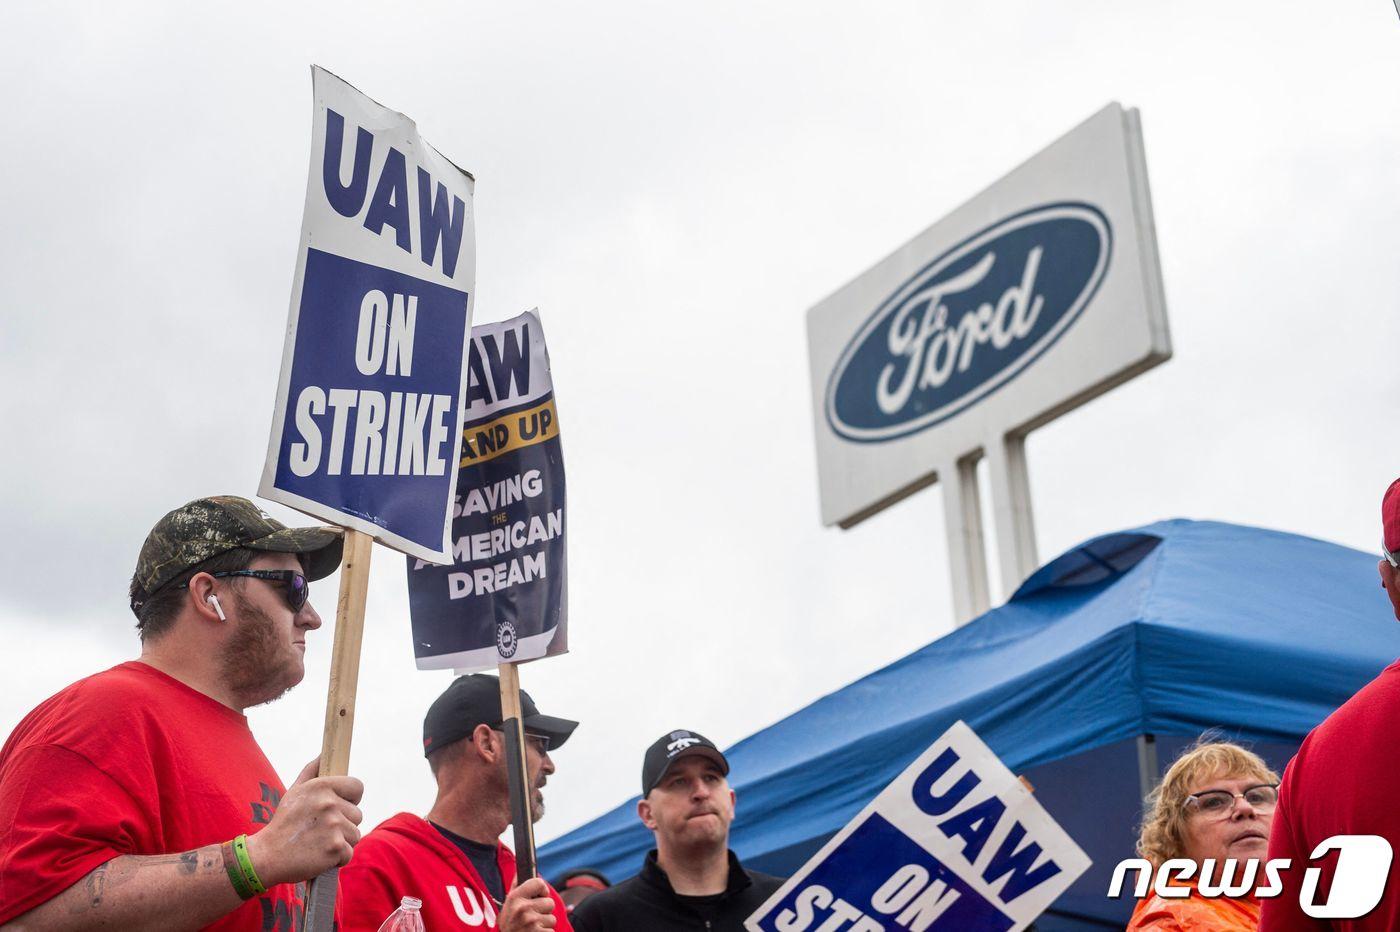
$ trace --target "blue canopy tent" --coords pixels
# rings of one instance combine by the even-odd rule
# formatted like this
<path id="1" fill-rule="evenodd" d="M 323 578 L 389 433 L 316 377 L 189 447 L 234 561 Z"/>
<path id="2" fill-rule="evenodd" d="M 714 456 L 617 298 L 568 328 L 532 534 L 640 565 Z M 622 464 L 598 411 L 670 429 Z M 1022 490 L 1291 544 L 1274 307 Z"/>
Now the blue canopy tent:
<path id="1" fill-rule="evenodd" d="M 1012 770 L 1029 777 L 1041 802 L 1096 862 L 1038 923 L 1040 930 L 1121 928 L 1133 904 L 1105 897 L 1113 865 L 1131 855 L 1141 803 L 1139 762 L 1151 766 L 1154 746 L 1166 765 L 1183 745 L 1210 728 L 1252 745 L 1279 770 L 1308 731 L 1400 654 L 1400 628 L 1378 583 L 1374 556 L 1307 537 L 1221 523 L 1176 519 L 1089 540 L 1041 568 L 1002 606 L 727 749 L 740 806 L 730 843 L 748 865 L 777 874 L 791 873 L 955 720 L 965 720 Z M 546 875 L 585 864 L 618 879 L 634 874 L 653 839 L 636 819 L 634 799 L 543 847 L 539 859 Z"/>

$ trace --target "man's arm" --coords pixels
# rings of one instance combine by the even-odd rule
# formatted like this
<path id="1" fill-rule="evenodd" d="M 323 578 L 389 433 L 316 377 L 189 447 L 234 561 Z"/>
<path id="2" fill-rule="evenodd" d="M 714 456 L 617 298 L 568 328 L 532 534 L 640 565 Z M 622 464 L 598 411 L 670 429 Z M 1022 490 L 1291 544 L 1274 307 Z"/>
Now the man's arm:
<path id="1" fill-rule="evenodd" d="M 1 927 L 4 932 L 47 932 L 57 930 L 140 928 L 158 930 L 195 929 L 208 924 L 236 908 L 242 901 L 225 870 L 220 844 L 178 854 L 146 856 L 121 856 L 102 864 L 60 894 Z"/>
<path id="2" fill-rule="evenodd" d="M 40 932 L 99 929 L 197 930 L 237 908 L 242 902 L 224 865 L 223 845 L 212 845 L 175 855 L 121 855 L 101 865 L 62 892 L 0 927 L 0 932 Z M 247 838 L 247 854 L 261 882 L 269 888 L 279 884 L 308 880 L 333 867 L 346 865 L 359 839 L 361 782 L 351 777 L 316 777 L 320 761 L 312 761 L 287 792 L 268 826 Z"/>

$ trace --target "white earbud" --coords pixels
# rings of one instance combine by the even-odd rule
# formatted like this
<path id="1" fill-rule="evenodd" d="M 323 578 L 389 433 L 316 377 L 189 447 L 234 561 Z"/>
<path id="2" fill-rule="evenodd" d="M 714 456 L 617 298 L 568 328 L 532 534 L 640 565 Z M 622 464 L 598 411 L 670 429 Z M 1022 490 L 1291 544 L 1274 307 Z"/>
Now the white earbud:
<path id="1" fill-rule="evenodd" d="M 208 604 L 212 605 L 220 621 L 228 621 L 216 595 L 211 594 L 205 599 Z"/>

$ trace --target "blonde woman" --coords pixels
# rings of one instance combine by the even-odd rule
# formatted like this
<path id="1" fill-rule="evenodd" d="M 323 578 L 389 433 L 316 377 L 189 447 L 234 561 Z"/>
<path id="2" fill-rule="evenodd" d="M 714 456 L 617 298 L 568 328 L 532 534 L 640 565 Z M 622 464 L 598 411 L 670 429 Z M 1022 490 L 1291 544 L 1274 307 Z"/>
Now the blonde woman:
<path id="1" fill-rule="evenodd" d="M 1255 753 L 1228 742 L 1208 742 L 1189 747 L 1170 768 L 1157 789 L 1149 797 L 1136 851 L 1158 869 L 1166 860 L 1184 858 L 1198 863 L 1215 860 L 1214 881 L 1218 882 L 1226 859 L 1237 860 L 1236 878 L 1249 860 L 1260 861 L 1257 883 L 1263 883 L 1262 861 L 1266 858 L 1269 832 L 1278 796 L 1278 776 Z M 1161 897 L 1152 891 L 1138 903 L 1126 932 L 1253 932 L 1258 929 L 1260 905 L 1253 896 L 1205 898 L 1196 887 L 1199 870 L 1183 884 L 1189 892 L 1181 898 Z"/>

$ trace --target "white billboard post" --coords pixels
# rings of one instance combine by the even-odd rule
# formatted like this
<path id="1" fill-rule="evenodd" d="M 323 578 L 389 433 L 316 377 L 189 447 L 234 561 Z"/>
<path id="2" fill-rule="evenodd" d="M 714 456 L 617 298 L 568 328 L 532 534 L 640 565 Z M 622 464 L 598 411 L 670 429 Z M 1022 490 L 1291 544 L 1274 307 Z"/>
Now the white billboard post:
<path id="1" fill-rule="evenodd" d="M 956 619 L 961 624 L 991 607 L 976 469 L 987 458 L 1003 595 L 1008 597 L 1038 565 L 1024 445 L 1030 431 L 1170 358 L 1171 348 L 1138 112 L 1113 102 L 811 309 L 807 321 L 823 524 L 849 528 L 935 481 L 942 483 Z"/>

